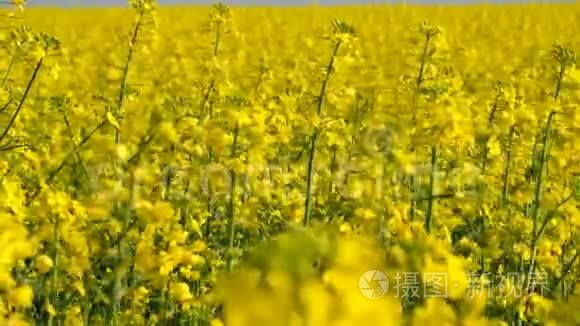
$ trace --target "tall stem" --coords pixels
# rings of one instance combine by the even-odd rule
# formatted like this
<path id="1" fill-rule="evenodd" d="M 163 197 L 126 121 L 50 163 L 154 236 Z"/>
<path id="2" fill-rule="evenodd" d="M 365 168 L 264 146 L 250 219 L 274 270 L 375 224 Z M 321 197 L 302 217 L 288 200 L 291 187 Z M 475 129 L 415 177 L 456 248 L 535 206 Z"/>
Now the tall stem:
<path id="1" fill-rule="evenodd" d="M 565 71 L 565 66 L 563 65 L 561 65 L 559 71 L 559 73 L 556 86 L 554 97 L 555 100 L 557 100 L 561 91 L 561 86 Z"/>
<path id="2" fill-rule="evenodd" d="M 216 82 L 213 78 L 208 86 L 201 105 L 200 111 L 200 115 L 201 119 L 204 119 L 206 114 L 205 109 L 206 104 L 209 102 L 208 113 L 208 119 L 211 120 L 213 119 L 213 107 L 212 92 L 214 92 L 216 87 Z M 206 205 L 208 214 L 207 219 L 205 225 L 205 235 L 209 236 L 211 232 L 211 223 L 213 219 L 215 209 L 212 204 L 212 192 L 211 181 L 209 177 L 207 182 L 208 190 L 208 196 Z M 217 58 L 219 51 L 219 47 L 221 36 L 221 24 L 218 24 L 216 31 L 213 53 L 214 58 Z M 212 164 L 214 160 L 213 148 L 209 145 L 208 152 L 208 165 Z"/>
<path id="3" fill-rule="evenodd" d="M 221 23 L 218 23 L 215 36 L 214 49 L 213 51 L 214 57 L 217 57 L 219 52 L 219 47 L 221 35 Z"/>
<path id="4" fill-rule="evenodd" d="M 60 219 L 58 214 L 56 214 L 53 232 L 54 240 L 54 245 L 53 258 L 54 264 L 52 272 L 51 289 L 51 293 L 50 302 L 58 314 L 58 279 L 59 275 L 58 274 L 60 259 L 59 251 L 60 247 L 60 236 L 59 229 Z M 53 325 L 53 316 L 49 314 L 48 325 Z"/>
<path id="5" fill-rule="evenodd" d="M 536 239 L 538 231 L 538 221 L 541 202 L 542 191 L 543 175 L 544 166 L 547 160 L 547 149 L 551 124 L 556 112 L 553 111 L 549 114 L 544 133 L 542 148 L 539 160 L 538 173 L 535 185 L 534 198 L 532 209 L 532 240 L 530 245 L 532 254 L 532 260 L 529 267 L 528 272 L 525 276 L 525 280 L 524 284 L 527 288 L 532 273 L 534 273 L 536 267 L 535 260 L 536 244 L 537 246 Z"/>
<path id="6" fill-rule="evenodd" d="M 532 208 L 533 230 L 533 235 L 535 235 L 537 228 L 537 224 L 541 202 L 542 191 L 543 173 L 545 164 L 547 160 L 547 150 L 549 139 L 550 128 L 555 112 L 551 112 L 549 115 L 544 133 L 542 148 L 539 162 L 537 179 L 535 184 L 534 199 L 534 203 Z"/>
<path id="7" fill-rule="evenodd" d="M 17 47 L 12 55 L 9 63 L 3 78 L 2 81 L 2 87 L 4 87 L 5 86 L 12 69 L 13 66 L 15 62 L 20 48 L 18 47 Z"/>
<path id="8" fill-rule="evenodd" d="M 485 138 L 482 157 L 482 175 L 486 175 L 485 174 L 487 167 L 488 158 L 489 152 L 488 145 L 490 137 L 489 135 Z M 497 111 L 499 98 L 499 94 L 495 99 L 494 104 L 488 118 L 488 127 L 490 131 Z"/>
<path id="9" fill-rule="evenodd" d="M 422 83 L 423 81 L 425 65 L 426 65 L 427 56 L 429 45 L 431 39 L 431 35 L 426 33 L 425 38 L 425 42 L 422 53 L 420 61 L 420 65 L 419 70 L 416 81 L 416 86 L 413 97 L 413 103 L 415 103 Z"/>
<path id="10" fill-rule="evenodd" d="M 427 56 L 429 45 L 431 38 L 431 34 L 425 34 L 425 42 L 420 60 L 420 65 L 415 84 L 415 89 L 413 93 L 412 103 L 413 107 L 412 119 L 412 123 L 415 124 L 416 120 L 415 107 L 417 104 L 418 96 L 422 82 L 423 82 L 425 66 L 426 66 Z M 410 201 L 410 219 L 413 220 L 415 219 L 417 208 L 417 199 L 415 194 Z M 416 195 L 415 182 L 415 176 L 410 176 L 410 183 L 413 191 Z"/>
<path id="11" fill-rule="evenodd" d="M 513 125 L 510 129 L 509 134 L 508 147 L 506 156 L 506 160 L 503 177 L 503 184 L 501 204 L 504 205 L 506 204 L 507 200 L 509 184 L 509 178 L 511 166 L 512 149 L 513 145 L 514 129 Z"/>
<path id="12" fill-rule="evenodd" d="M 236 180 L 236 173 L 232 167 L 230 171 L 231 182 L 229 198 L 228 209 L 228 221 L 227 225 L 228 241 L 228 252 L 226 266 L 228 271 L 232 270 L 233 253 L 235 237 L 235 202 Z M 235 125 L 233 141 L 231 152 L 231 158 L 235 158 L 239 132 L 239 122 Z"/>
<path id="13" fill-rule="evenodd" d="M 430 180 L 429 191 L 428 204 L 425 221 L 425 229 L 429 234 L 431 230 L 432 221 L 433 217 L 434 196 L 435 189 L 435 181 L 437 170 L 437 146 L 432 146 L 431 151 L 431 167 Z"/>
<path id="14" fill-rule="evenodd" d="M 126 92 L 130 64 L 134 55 L 135 44 L 137 40 L 138 35 L 141 25 L 142 17 L 143 16 L 139 15 L 133 31 L 129 45 L 129 48 L 125 64 L 123 68 L 123 72 L 117 100 L 117 104 L 116 108 L 118 114 L 122 113 L 122 107 Z M 117 128 L 115 132 L 115 142 L 119 144 L 120 138 L 120 130 Z"/>
<path id="15" fill-rule="evenodd" d="M 312 187 L 314 175 L 315 165 L 316 150 L 319 134 L 319 130 L 317 126 L 311 138 L 310 151 L 307 172 L 307 184 L 305 204 L 304 221 L 304 225 L 308 226 L 310 222 L 312 207 Z M 324 104 L 328 84 L 333 68 L 336 56 L 337 56 L 341 43 L 339 40 L 335 46 L 326 70 L 326 74 L 321 87 L 317 105 L 317 116 L 321 115 Z"/>
<path id="16" fill-rule="evenodd" d="M 33 84 L 43 63 L 44 58 L 40 58 L 27 85 L 27 86 L 21 100 L 20 101 L 18 106 L 11 118 L 8 124 L 0 136 L 0 144 L 8 134 L 8 133 L 12 127 L 23 107 L 26 99 Z"/>

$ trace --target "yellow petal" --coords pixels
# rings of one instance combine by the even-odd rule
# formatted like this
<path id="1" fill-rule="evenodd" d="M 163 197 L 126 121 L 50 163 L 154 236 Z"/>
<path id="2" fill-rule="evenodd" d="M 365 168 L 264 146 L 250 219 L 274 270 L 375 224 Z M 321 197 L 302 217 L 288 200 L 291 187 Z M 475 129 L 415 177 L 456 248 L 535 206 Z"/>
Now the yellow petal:
<path id="1" fill-rule="evenodd" d="M 115 128 L 119 130 L 120 128 L 120 126 L 118 122 L 115 117 L 110 113 L 112 112 L 107 112 L 106 117 L 109 123 L 115 127 Z"/>

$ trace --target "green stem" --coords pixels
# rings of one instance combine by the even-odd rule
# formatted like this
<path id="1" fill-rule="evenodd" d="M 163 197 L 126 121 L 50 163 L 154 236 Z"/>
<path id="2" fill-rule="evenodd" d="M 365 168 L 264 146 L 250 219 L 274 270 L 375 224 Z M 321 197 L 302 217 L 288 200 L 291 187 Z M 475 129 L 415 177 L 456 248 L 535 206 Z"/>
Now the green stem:
<path id="1" fill-rule="evenodd" d="M 51 171 L 45 180 L 46 185 L 47 184 L 51 183 L 58 174 L 66 165 L 66 164 L 71 157 L 74 156 L 77 151 L 89 141 L 96 132 L 106 125 L 108 120 L 104 118 L 99 125 L 98 125 L 85 136 L 65 157 L 61 162 L 58 167 Z M 41 193 L 42 189 L 40 187 L 27 199 L 26 206 L 29 206 L 38 196 Z"/>
<path id="2" fill-rule="evenodd" d="M 107 124 L 106 118 L 85 136 L 79 143 L 75 145 L 71 151 L 67 153 L 67 154 L 63 160 L 56 169 L 50 172 L 46 180 L 46 184 L 47 183 L 51 182 L 56 176 L 64 167 L 70 158 L 74 156 L 82 146 L 84 146 L 92 137 L 97 132 L 104 126 Z"/>
<path id="3" fill-rule="evenodd" d="M 312 211 L 312 188 L 314 175 L 315 165 L 316 150 L 319 134 L 319 130 L 317 126 L 311 138 L 311 144 L 307 170 L 307 185 L 305 202 L 304 223 L 305 227 L 309 225 Z M 333 68 L 336 57 L 340 47 L 341 43 L 339 40 L 336 44 L 326 70 L 326 74 L 321 87 L 317 105 L 317 116 L 321 115 L 324 104 L 327 88 Z"/>
<path id="4" fill-rule="evenodd" d="M 565 198 L 554 208 L 547 213 L 545 218 L 533 239 L 533 242 L 537 244 L 540 240 L 548 224 L 552 219 L 559 209 L 561 207 L 565 204 L 571 199 L 572 199 L 574 195 L 574 191 L 570 195 Z"/>
<path id="5" fill-rule="evenodd" d="M 53 232 L 54 240 L 54 246 L 53 259 L 54 263 L 52 271 L 51 290 L 51 295 L 50 302 L 53 306 L 56 312 L 56 315 L 58 315 L 58 279 L 58 273 L 60 260 L 59 258 L 60 236 L 59 231 L 60 219 L 58 214 L 56 214 Z M 48 325 L 51 326 L 53 322 L 53 316 L 49 314 Z"/>
<path id="6" fill-rule="evenodd" d="M 506 160 L 503 177 L 502 199 L 501 201 L 502 205 L 506 205 L 508 193 L 509 183 L 509 178 L 511 165 L 511 161 L 513 146 L 514 126 L 510 127 L 507 153 L 506 156 Z"/>
<path id="7" fill-rule="evenodd" d="M 484 145 L 482 157 L 482 175 L 485 175 L 486 170 L 487 166 L 489 150 L 488 149 L 489 136 L 487 136 L 485 140 Z M 490 131 L 497 111 L 499 98 L 499 94 L 495 99 L 492 109 L 488 118 L 488 128 Z"/>
<path id="8" fill-rule="evenodd" d="M 200 110 L 199 114 L 200 120 L 203 120 L 205 117 L 205 108 L 207 103 L 210 99 L 211 93 L 214 89 L 215 85 L 215 81 L 212 80 L 207 88 L 203 98 L 200 106 Z"/>
<path id="9" fill-rule="evenodd" d="M 92 307 L 92 303 L 91 296 L 87 294 L 86 294 L 83 300 L 84 301 L 83 310 L 83 325 L 89 325 Z M 88 292 L 90 288 L 89 286 L 90 286 L 88 275 L 85 275 L 83 282 L 84 283 L 84 287 Z"/>
<path id="10" fill-rule="evenodd" d="M 419 92 L 421 85 L 423 81 L 424 73 L 429 45 L 431 39 L 431 35 L 426 33 L 425 38 L 425 42 L 423 50 L 421 57 L 419 70 L 418 75 L 416 81 L 416 88 L 414 92 L 413 99 L 413 103 L 416 103 L 417 96 Z"/>
<path id="11" fill-rule="evenodd" d="M 69 137 L 73 146 L 75 145 L 74 136 L 71 125 L 68 118 L 64 107 L 61 110 L 62 116 L 68 131 Z M 76 155 L 76 159 L 81 168 L 83 173 L 87 176 L 90 176 L 88 171 L 80 154 L 77 151 Z"/>
<path id="12" fill-rule="evenodd" d="M 38 62 L 28 83 L 24 93 L 21 99 L 17 108 L 11 118 L 8 124 L 0 136 L 0 144 L 8 134 L 9 131 L 12 127 L 23 107 L 26 99 L 33 84 L 43 63 L 44 58 L 41 58 Z"/>
<path id="13" fill-rule="evenodd" d="M 209 101 L 208 116 L 209 120 L 213 119 L 213 102 L 211 98 L 212 91 L 214 91 L 216 82 L 213 78 L 207 88 L 201 103 L 200 110 L 200 120 L 203 120 L 205 117 L 205 106 Z M 208 215 L 205 224 L 204 230 L 205 236 L 209 236 L 211 232 L 211 224 L 213 217 L 214 213 L 214 209 L 212 204 L 211 191 L 211 181 L 208 176 L 207 183 L 207 187 L 208 197 L 206 205 Z M 213 56 L 217 57 L 219 53 L 219 47 L 221 36 L 221 23 L 218 23 L 216 30 L 213 52 Z M 214 159 L 214 155 L 212 147 L 208 147 L 208 159 L 207 161 L 208 165 L 212 164 Z"/>
<path id="14" fill-rule="evenodd" d="M 235 202 L 236 179 L 236 172 L 232 169 L 230 170 L 231 182 L 228 209 L 228 221 L 227 225 L 228 241 L 228 252 L 226 264 L 227 270 L 228 272 L 232 272 L 233 253 L 235 237 Z M 234 135 L 231 153 L 231 157 L 234 158 L 236 154 L 236 149 L 238 140 L 239 132 L 239 125 L 237 122 L 234 131 Z"/>
<path id="15" fill-rule="evenodd" d="M 544 133 L 542 148 L 539 159 L 538 174 L 535 186 L 534 197 L 534 203 L 532 212 L 533 226 L 534 236 L 537 230 L 537 225 L 541 200 L 542 191 L 543 175 L 544 167 L 547 160 L 547 151 L 549 139 L 550 127 L 556 112 L 551 112 L 549 115 Z"/>
<path id="16" fill-rule="evenodd" d="M 561 274 L 562 275 L 558 278 L 554 284 L 552 291 L 557 288 L 571 270 L 572 267 L 578 258 L 580 254 L 579 250 L 574 256 L 563 268 Z"/>
<path id="17" fill-rule="evenodd" d="M 121 114 L 127 86 L 129 70 L 130 64 L 134 55 L 135 44 L 138 36 L 141 25 L 142 18 L 141 14 L 140 14 L 135 25 L 131 38 L 129 45 L 129 49 L 123 70 L 122 76 L 117 102 L 117 114 Z M 120 138 L 120 130 L 116 128 L 115 135 L 115 142 L 119 144 Z"/>
<path id="18" fill-rule="evenodd" d="M 423 81 L 426 62 L 429 45 L 431 38 L 431 34 L 425 34 L 425 42 L 420 60 L 420 65 L 415 85 L 415 89 L 413 93 L 413 97 L 412 101 L 414 107 L 417 103 L 417 97 L 419 93 L 421 85 Z M 415 219 L 417 210 L 417 199 L 415 194 L 410 201 L 410 218 L 412 222 Z M 411 175 L 410 179 L 411 187 L 413 188 L 413 192 L 416 193 L 415 184 L 415 177 Z M 415 110 L 413 110 L 412 119 L 413 125 L 416 121 L 416 117 Z"/>
<path id="19" fill-rule="evenodd" d="M 19 51 L 19 47 L 17 47 L 12 55 L 6 71 L 2 80 L 2 87 L 4 87 L 5 86 L 8 79 L 9 75 L 16 60 L 17 55 Z"/>
<path id="20" fill-rule="evenodd" d="M 212 194 L 211 179 L 208 175 L 207 182 L 207 193 L 208 197 L 206 202 L 208 216 L 205 225 L 205 237 L 209 237 L 211 230 L 211 223 L 213 219 L 215 210 L 213 206 L 212 199 Z M 213 150 L 211 146 L 208 149 L 208 156 L 207 163 L 209 167 L 212 164 L 214 160 Z M 212 105 L 214 105 L 210 103 L 209 119 L 211 120 L 213 118 Z"/>
<path id="21" fill-rule="evenodd" d="M 14 99 L 11 96 L 7 101 L 2 107 L 0 110 L 0 112 L 2 112 L 6 110 L 12 103 Z"/>
<path id="22" fill-rule="evenodd" d="M 436 146 L 432 146 L 431 151 L 431 168 L 430 179 L 428 204 L 425 221 L 425 230 L 430 234 L 432 224 L 433 214 L 433 209 L 435 198 L 434 199 L 435 185 L 435 181 L 437 170 L 437 150 Z"/>
<path id="23" fill-rule="evenodd" d="M 333 148 L 333 153 L 331 161 L 329 168 L 330 174 L 330 179 L 328 187 L 328 193 L 329 195 L 333 193 L 334 187 L 333 178 L 335 174 L 337 169 L 336 164 L 337 166 L 337 148 Z"/>
<path id="24" fill-rule="evenodd" d="M 563 79 L 565 71 L 565 66 L 561 64 L 560 68 L 557 82 L 554 97 L 554 99 L 557 100 L 561 91 L 561 86 Z"/>
<path id="25" fill-rule="evenodd" d="M 536 241 L 535 241 L 538 231 L 538 221 L 541 202 L 542 191 L 543 175 L 544 166 L 547 160 L 547 145 L 548 145 L 550 129 L 553 118 L 556 112 L 552 111 L 549 115 L 544 133 L 542 148 L 539 160 L 538 174 L 535 186 L 534 197 L 534 201 L 532 207 L 532 241 L 530 246 L 533 257 L 527 274 L 525 276 L 525 280 L 524 284 L 527 286 L 531 274 L 534 273 L 536 266 L 535 261 Z"/>
<path id="26" fill-rule="evenodd" d="M 217 57 L 219 52 L 219 48 L 221 36 L 221 23 L 218 23 L 216 30 L 214 45 L 214 49 L 213 51 L 214 57 Z"/>
<path id="27" fill-rule="evenodd" d="M 304 223 L 305 226 L 308 226 L 310 221 L 311 216 L 312 196 L 312 187 L 314 171 L 314 167 L 315 159 L 316 149 L 318 134 L 318 130 L 316 130 L 312 136 L 311 141 L 311 149 L 309 158 L 308 162 L 307 173 L 307 184 L 305 204 Z"/>

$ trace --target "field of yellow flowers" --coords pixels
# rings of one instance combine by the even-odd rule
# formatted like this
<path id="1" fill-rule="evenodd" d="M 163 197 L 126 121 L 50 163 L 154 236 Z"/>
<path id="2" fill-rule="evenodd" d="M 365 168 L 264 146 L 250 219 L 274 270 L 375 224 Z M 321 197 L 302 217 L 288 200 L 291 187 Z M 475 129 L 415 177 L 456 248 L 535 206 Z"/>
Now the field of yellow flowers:
<path id="1" fill-rule="evenodd" d="M 376 5 L 341 7 L 228 7 L 224 5 L 158 7 L 154 0 L 131 0 L 128 8 L 63 9 L 28 7 L 20 0 L 0 7 L 0 326 L 25 325 L 264 325 L 315 326 L 386 325 L 580 325 L 580 76 L 576 54 L 580 49 L 580 4 L 541 4 L 446 6 Z"/>

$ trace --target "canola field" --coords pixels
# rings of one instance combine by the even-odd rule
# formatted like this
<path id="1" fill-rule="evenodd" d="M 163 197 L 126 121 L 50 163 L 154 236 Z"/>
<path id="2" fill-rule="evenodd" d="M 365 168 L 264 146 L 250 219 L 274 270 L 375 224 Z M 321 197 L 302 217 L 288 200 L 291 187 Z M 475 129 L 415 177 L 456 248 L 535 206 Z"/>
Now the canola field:
<path id="1" fill-rule="evenodd" d="M 159 6 L 152 0 L 131 0 L 126 8 L 31 8 L 21 0 L 0 6 L 0 325 L 212 325 L 240 326 L 461 325 L 580 325 L 580 70 L 576 67 L 580 41 L 580 4 L 315 6 L 289 7 Z"/>

